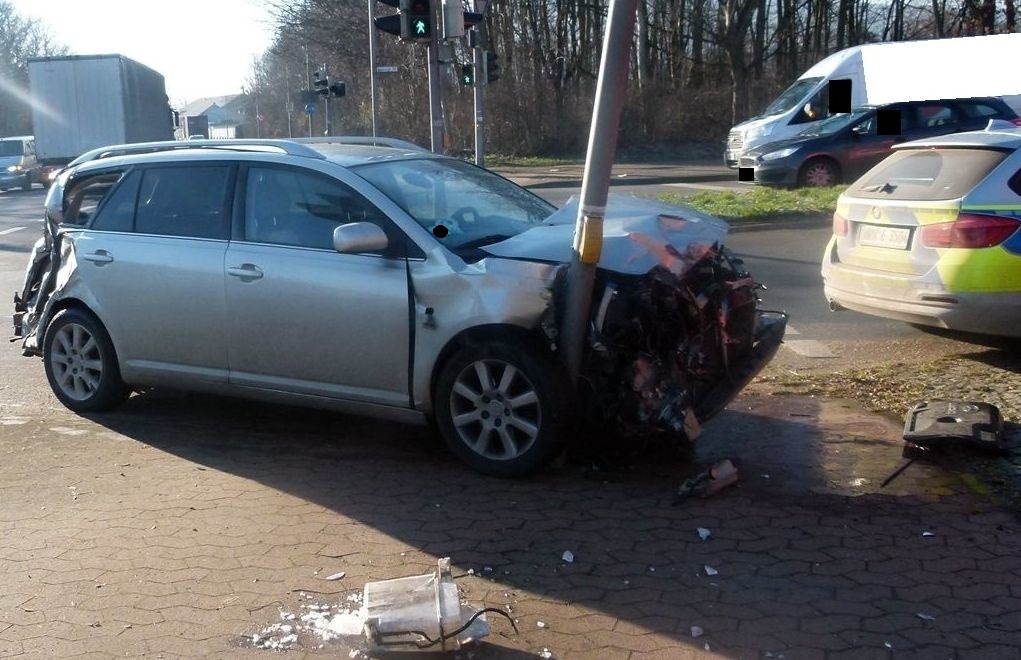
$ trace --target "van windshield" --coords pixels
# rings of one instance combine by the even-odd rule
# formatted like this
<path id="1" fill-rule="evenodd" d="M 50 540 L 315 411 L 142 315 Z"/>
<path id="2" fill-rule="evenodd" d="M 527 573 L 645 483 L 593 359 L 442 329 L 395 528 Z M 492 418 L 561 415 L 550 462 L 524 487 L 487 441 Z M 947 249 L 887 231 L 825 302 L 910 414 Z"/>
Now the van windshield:
<path id="1" fill-rule="evenodd" d="M 0 156 L 19 156 L 23 155 L 23 146 L 21 140 L 2 140 L 0 143 Z"/>
<path id="2" fill-rule="evenodd" d="M 800 79 L 796 81 L 776 99 L 770 104 L 762 114 L 766 116 L 780 114 L 784 113 L 801 104 L 808 95 L 823 79 L 822 77 L 814 77 Z"/>

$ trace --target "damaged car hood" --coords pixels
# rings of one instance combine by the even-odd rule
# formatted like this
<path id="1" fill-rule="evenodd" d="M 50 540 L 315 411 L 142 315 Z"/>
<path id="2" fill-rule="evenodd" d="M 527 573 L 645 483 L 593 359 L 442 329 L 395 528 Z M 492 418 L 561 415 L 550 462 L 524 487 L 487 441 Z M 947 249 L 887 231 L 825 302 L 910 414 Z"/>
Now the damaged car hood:
<path id="1" fill-rule="evenodd" d="M 705 247 L 724 242 L 728 228 L 725 222 L 688 207 L 667 204 L 628 195 L 611 194 L 608 199 L 603 230 L 603 245 L 598 267 L 623 274 L 638 275 L 647 273 L 659 264 L 677 275 L 681 275 L 704 254 Z M 539 225 L 509 239 L 484 247 L 485 252 L 499 257 L 560 263 L 571 262 L 574 234 L 579 202 L 578 197 L 572 197 L 564 206 Z"/>

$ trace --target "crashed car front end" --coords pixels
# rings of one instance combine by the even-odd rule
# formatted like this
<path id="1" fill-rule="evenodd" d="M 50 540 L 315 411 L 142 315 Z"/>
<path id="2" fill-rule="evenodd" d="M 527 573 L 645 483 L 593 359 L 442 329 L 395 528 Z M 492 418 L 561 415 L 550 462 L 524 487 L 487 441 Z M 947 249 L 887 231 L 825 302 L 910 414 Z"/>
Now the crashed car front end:
<path id="1" fill-rule="evenodd" d="M 632 197 L 611 195 L 607 209 L 603 249 L 598 268 L 577 399 L 586 433 L 626 439 L 660 432 L 693 441 L 700 433 L 701 424 L 719 413 L 774 356 L 785 334 L 786 314 L 759 310 L 758 286 L 737 258 L 723 244 L 728 228 L 722 221 L 689 208 L 672 206 Z M 565 249 L 577 214 L 577 201 L 572 200 L 541 227 L 489 248 L 494 255 L 565 262 L 570 258 Z M 566 270 L 563 266 L 553 284 L 553 301 L 539 324 L 551 347 L 556 348 L 566 293 Z"/>

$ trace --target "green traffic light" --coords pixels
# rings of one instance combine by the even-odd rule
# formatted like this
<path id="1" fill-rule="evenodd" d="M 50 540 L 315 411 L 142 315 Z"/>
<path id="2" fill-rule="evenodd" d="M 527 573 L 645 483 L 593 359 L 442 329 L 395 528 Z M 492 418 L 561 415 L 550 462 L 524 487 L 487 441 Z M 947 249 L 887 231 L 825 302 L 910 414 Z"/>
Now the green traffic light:
<path id="1" fill-rule="evenodd" d="M 416 34 L 421 35 L 426 35 L 426 31 L 427 25 L 424 20 L 419 20 L 415 22 L 415 26 Z"/>

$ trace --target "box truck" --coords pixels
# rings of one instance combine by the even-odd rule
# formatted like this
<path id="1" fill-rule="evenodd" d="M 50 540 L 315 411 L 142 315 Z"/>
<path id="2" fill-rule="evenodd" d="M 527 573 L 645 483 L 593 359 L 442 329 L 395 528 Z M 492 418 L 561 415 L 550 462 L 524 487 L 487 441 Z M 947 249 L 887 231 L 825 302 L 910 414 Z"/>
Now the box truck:
<path id="1" fill-rule="evenodd" d="M 37 156 L 44 165 L 63 166 L 87 150 L 108 145 L 173 139 L 173 121 L 162 74 L 119 54 L 105 54 L 32 58 L 28 60 L 29 83 L 32 97 L 32 114 Z"/>
<path id="2" fill-rule="evenodd" d="M 724 157 L 727 166 L 736 168 L 743 153 L 762 144 L 788 138 L 814 125 L 840 108 L 829 108 L 829 82 L 834 81 L 850 81 L 850 107 L 908 101 L 999 96 L 1021 114 L 1021 77 L 1005 71 L 1021 54 L 1021 33 L 861 45 L 842 50 L 825 58 L 810 68 L 765 109 L 763 114 L 735 126 L 728 134 Z"/>

